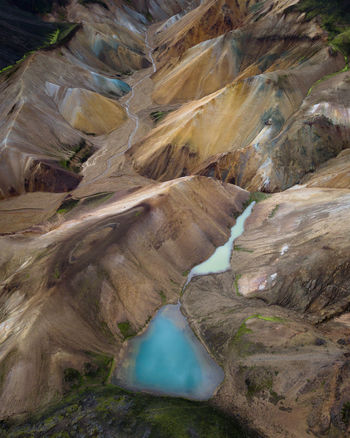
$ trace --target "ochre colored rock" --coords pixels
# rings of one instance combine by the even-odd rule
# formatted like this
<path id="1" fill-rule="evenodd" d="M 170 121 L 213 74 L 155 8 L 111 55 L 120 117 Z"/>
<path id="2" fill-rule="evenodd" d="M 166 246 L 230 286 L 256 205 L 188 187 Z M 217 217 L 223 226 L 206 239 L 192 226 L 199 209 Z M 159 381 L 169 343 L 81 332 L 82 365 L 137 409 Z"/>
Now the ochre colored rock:
<path id="1" fill-rule="evenodd" d="M 63 89 L 57 88 L 53 96 L 61 114 L 68 123 L 74 128 L 86 133 L 98 135 L 106 134 L 119 127 L 127 118 L 125 110 L 120 104 L 110 99 L 91 91 L 78 88 L 73 88 Z"/>
<path id="2" fill-rule="evenodd" d="M 284 146 L 283 142 L 275 146 L 280 136 L 285 135 L 291 128 L 289 121 L 301 104 L 309 88 L 317 78 L 323 77 L 325 73 L 335 71 L 345 63 L 341 54 L 335 57 L 329 55 L 328 50 L 322 49 L 300 68 L 291 69 L 287 75 L 282 71 L 275 71 L 243 79 L 239 79 L 219 90 L 198 100 L 191 101 L 170 114 L 139 143 L 134 145 L 128 152 L 132 159 L 136 170 L 145 176 L 160 180 L 165 180 L 201 171 L 207 161 L 212 162 L 214 157 L 229 153 L 233 159 L 226 170 L 226 174 L 230 173 L 230 180 L 234 177 L 236 184 L 251 190 L 277 190 L 281 183 L 272 178 L 276 175 L 280 177 L 281 163 L 272 160 Z M 287 173 L 290 179 L 289 186 L 301 177 L 292 172 Z M 294 160 L 304 161 L 300 150 L 296 150 Z"/>

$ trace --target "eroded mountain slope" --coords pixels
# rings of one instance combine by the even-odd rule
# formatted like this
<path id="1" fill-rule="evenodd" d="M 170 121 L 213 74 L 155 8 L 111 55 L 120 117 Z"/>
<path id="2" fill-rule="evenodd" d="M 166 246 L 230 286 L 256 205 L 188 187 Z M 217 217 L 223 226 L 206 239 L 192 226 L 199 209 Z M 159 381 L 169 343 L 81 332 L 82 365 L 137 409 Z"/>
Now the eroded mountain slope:
<path id="1" fill-rule="evenodd" d="M 0 76 L 0 190 L 0 264 L 0 418 L 35 412 L 81 386 L 107 383 L 131 337 L 145 329 L 159 307 L 179 300 L 196 335 L 225 371 L 225 379 L 210 402 L 267 437 L 345 437 L 349 432 L 349 236 L 349 76 L 346 55 L 346 35 L 336 37 L 332 46 L 319 18 L 309 20 L 296 0 L 238 1 L 168 1 L 70 0 L 65 7 L 54 7 L 44 19 L 55 22 L 63 19 L 81 24 L 75 35 L 62 46 L 30 55 L 24 62 Z M 245 189 L 278 192 L 299 183 L 303 184 L 274 195 L 252 194 L 250 200 L 267 198 L 255 206 L 242 235 L 235 243 L 230 271 L 193 279 L 183 292 L 188 272 L 227 240 L 234 219 L 248 202 L 249 194 Z M 148 422 L 128 423 L 134 396 L 128 397 L 128 407 L 107 397 L 105 404 L 125 413 L 127 425 L 143 435 Z M 88 394 L 79 405 L 95 425 Z M 58 416 L 49 430 L 40 423 L 40 433 L 61 433 Z M 185 429 L 190 437 L 197 429 Z"/>
<path id="2" fill-rule="evenodd" d="M 137 171 L 148 177 L 160 180 L 166 180 L 183 175 L 197 173 L 233 182 L 250 190 L 279 191 L 299 182 L 304 175 L 348 146 L 349 140 L 347 113 L 348 104 L 347 91 L 348 72 L 340 74 L 319 85 L 313 85 L 345 68 L 346 60 L 342 53 L 327 46 L 323 30 L 314 23 L 305 23 L 299 13 L 274 8 L 269 12 L 264 13 L 257 22 L 249 22 L 249 15 L 242 28 L 215 39 L 206 41 L 187 50 L 182 57 L 160 68 L 154 76 L 156 84 L 153 94 L 154 99 L 163 105 L 205 96 L 185 104 L 169 115 L 139 143 L 128 152 Z M 316 120 L 315 110 L 317 103 L 331 105 L 336 100 L 338 118 Z M 323 125 L 328 123 L 329 129 L 326 139 L 322 133 Z M 319 143 L 316 149 L 310 145 L 314 140 Z M 311 132 L 300 132 L 311 126 Z M 280 2 L 283 7 L 288 6 L 288 2 Z M 196 8 L 190 14 L 199 13 Z M 313 120 L 309 122 L 312 113 Z"/>
<path id="3" fill-rule="evenodd" d="M 245 232 L 235 243 L 231 261 L 232 270 L 223 274 L 194 278 L 183 295 L 184 308 L 198 334 L 225 368 L 225 380 L 215 398 L 217 404 L 228 411 L 243 415 L 258 430 L 270 437 L 306 437 L 311 433 L 315 436 L 346 436 L 349 431 L 345 416 L 349 387 L 349 323 L 349 261 L 350 249 L 349 236 L 350 190 L 307 188 L 295 188 L 275 195 L 256 205 L 247 221 Z"/>
<path id="4" fill-rule="evenodd" d="M 249 193 L 239 188 L 201 177 L 189 177 L 148 187 L 116 201 L 112 197 L 106 205 L 75 217 L 41 236 L 27 237 L 17 240 L 16 236 L 1 237 L 1 309 L 1 413 L 2 417 L 34 410 L 63 392 L 64 370 L 69 368 L 82 369 L 89 358 L 86 352 L 97 352 L 116 357 L 126 334 L 119 328 L 121 323 L 128 324 L 131 334 L 139 331 L 164 301 L 176 302 L 181 292 L 182 284 L 185 280 L 183 273 L 188 267 L 198 262 L 226 240 L 235 215 L 241 211 Z"/>

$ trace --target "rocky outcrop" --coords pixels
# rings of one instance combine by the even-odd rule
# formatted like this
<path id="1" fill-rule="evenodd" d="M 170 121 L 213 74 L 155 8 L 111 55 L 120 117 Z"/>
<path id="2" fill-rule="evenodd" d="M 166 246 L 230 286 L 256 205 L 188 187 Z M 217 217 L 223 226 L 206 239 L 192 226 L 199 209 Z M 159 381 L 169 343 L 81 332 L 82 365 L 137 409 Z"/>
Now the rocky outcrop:
<path id="1" fill-rule="evenodd" d="M 231 260 L 232 270 L 222 274 L 192 279 L 183 296 L 183 305 L 194 329 L 225 369 L 225 380 L 215 398 L 216 403 L 224 409 L 242 415 L 264 435 L 278 437 L 307 437 L 311 433 L 317 436 L 346 436 L 347 426 L 346 415 L 349 385 L 349 347 L 345 340 L 350 335 L 346 317 L 350 304 L 348 295 L 350 246 L 347 238 L 350 209 L 350 194 L 348 190 L 308 188 L 295 188 L 273 196 L 255 206 L 242 236 L 236 240 Z M 336 317 L 344 313 L 343 319 Z"/>
<path id="2" fill-rule="evenodd" d="M 278 191 L 299 183 L 302 177 L 349 146 L 348 119 L 347 72 L 340 73 L 346 64 L 342 54 L 325 46 L 323 31 L 314 23 L 310 26 L 296 13 L 272 8 L 264 12 L 256 23 L 254 15 L 248 14 L 243 27 L 192 47 L 179 58 L 175 58 L 165 66 L 161 65 L 153 77 L 156 83 L 153 94 L 154 100 L 163 105 L 182 102 L 201 97 L 185 104 L 170 114 L 155 128 L 128 152 L 136 170 L 145 176 L 164 181 L 172 178 L 195 173 L 223 178 L 249 190 Z M 207 2 L 185 16 L 195 15 Z M 215 125 L 215 130 L 206 128 Z M 176 28 L 177 22 L 169 28 Z"/>
<path id="3" fill-rule="evenodd" d="M 140 330 L 165 300 L 176 303 L 185 280 L 184 271 L 198 262 L 226 240 L 236 215 L 250 194 L 240 188 L 201 177 L 188 177 L 141 189 L 119 200 L 110 199 L 108 203 L 77 216 L 37 238 L 24 237 L 19 247 L 11 237 L 2 237 L 0 305 L 4 309 L 0 318 L 1 329 L 0 347 L 1 397 L 0 409 L 2 417 L 34 409 L 46 403 L 63 391 L 64 370 L 71 368 L 81 370 L 88 359 L 87 351 L 104 354 L 117 357 L 125 336 L 117 324 L 127 323 L 132 332 Z"/>
<path id="4" fill-rule="evenodd" d="M 323 163 L 339 154 L 342 149 L 350 148 L 350 109 L 349 105 L 350 99 L 349 87 L 350 73 L 345 71 L 324 79 L 311 88 L 310 93 L 301 106 L 299 111 L 290 118 L 289 122 L 279 135 L 273 141 L 274 152 L 272 154 L 271 176 L 269 186 L 270 190 L 284 189 L 300 181 L 304 175 L 315 170 Z"/>
<path id="5" fill-rule="evenodd" d="M 197 99 L 216 91 L 233 81 L 259 75 L 265 72 L 284 70 L 288 71 L 297 68 L 307 61 L 319 50 L 323 47 L 320 30 L 310 24 L 296 19 L 294 15 L 280 16 L 271 16 L 253 23 L 249 23 L 244 27 L 205 41 L 190 48 L 179 58 L 175 58 L 159 68 L 153 78 L 155 85 L 153 96 L 154 101 L 160 104 L 164 104 L 187 101 L 191 99 Z"/>
<path id="6" fill-rule="evenodd" d="M 350 188 L 350 149 L 345 149 L 335 158 L 329 160 L 322 165 L 313 173 L 306 175 L 302 182 L 308 187 L 318 187 L 341 188 Z"/>
<path id="7" fill-rule="evenodd" d="M 201 42 L 228 32 L 234 28 L 239 26 L 243 22 L 248 10 L 246 1 L 222 0 L 206 0 L 199 3 L 199 6 L 173 23 L 173 25 L 165 28 L 163 32 L 157 34 L 156 44 L 158 45 L 158 49 L 157 59 L 161 62 L 166 62 L 169 58 L 181 55 L 189 48 Z"/>
<path id="8" fill-rule="evenodd" d="M 289 119 L 299 107 L 315 79 L 323 77 L 325 73 L 335 71 L 344 65 L 343 56 L 332 57 L 325 48 L 316 54 L 310 61 L 286 74 L 281 71 L 270 72 L 260 75 L 239 80 L 199 100 L 188 103 L 166 117 L 164 121 L 147 135 L 139 144 L 135 144 L 129 151 L 136 169 L 143 175 L 160 180 L 166 180 L 179 176 L 193 173 L 203 166 L 217 154 L 230 153 L 232 160 L 226 174 L 230 173 L 230 179 L 235 178 L 236 184 L 254 190 L 270 188 L 271 174 L 280 172 L 281 164 L 271 165 L 272 156 L 278 154 L 276 137 L 289 128 Z M 211 125 L 216 127 L 211 130 L 205 129 Z M 270 189 L 278 190 L 274 184 Z M 294 177 L 291 170 L 290 178 Z"/>

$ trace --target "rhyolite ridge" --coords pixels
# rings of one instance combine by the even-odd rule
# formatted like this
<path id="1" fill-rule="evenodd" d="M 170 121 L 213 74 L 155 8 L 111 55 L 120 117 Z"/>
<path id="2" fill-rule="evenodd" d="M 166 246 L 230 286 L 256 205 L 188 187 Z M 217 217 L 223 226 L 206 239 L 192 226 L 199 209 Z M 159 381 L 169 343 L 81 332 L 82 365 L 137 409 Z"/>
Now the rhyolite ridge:
<path id="1" fill-rule="evenodd" d="M 83 436 L 212 436 L 291 438 L 322 437 L 343 438 L 350 434 L 350 73 L 347 66 L 350 53 L 349 7 L 336 0 L 331 11 L 324 0 L 267 0 L 263 2 L 244 0 L 130 0 L 46 0 L 28 3 L 17 0 L 0 15 L 0 23 L 11 15 L 14 25 L 13 43 L 0 51 L 0 59 L 5 69 L 0 75 L 0 418 L 0 436 Z M 203 409 L 206 415 L 196 414 L 201 404 L 129 393 L 100 385 L 112 382 L 130 338 L 142 332 L 160 307 L 178 302 L 195 335 L 224 372 L 225 378 Z M 256 201 L 242 234 L 234 243 L 229 269 L 223 273 L 193 277 L 184 289 L 189 272 L 227 241 L 236 219 L 251 201 Z M 19 48 L 24 34 L 31 40 L 24 54 Z M 54 43 L 52 32 L 55 28 L 67 33 Z M 239 419 L 244 431 L 236 427 L 228 417 Z M 53 414 L 40 412 L 50 404 Z M 161 405 L 172 414 L 161 415 Z M 21 11 L 15 20 L 13 9 Z"/>

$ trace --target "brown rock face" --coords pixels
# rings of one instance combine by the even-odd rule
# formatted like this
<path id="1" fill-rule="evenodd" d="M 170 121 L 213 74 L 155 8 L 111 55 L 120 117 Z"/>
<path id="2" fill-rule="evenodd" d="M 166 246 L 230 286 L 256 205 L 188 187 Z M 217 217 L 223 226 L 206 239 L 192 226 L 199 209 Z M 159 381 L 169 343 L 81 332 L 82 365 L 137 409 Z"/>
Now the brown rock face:
<path id="1" fill-rule="evenodd" d="M 40 191 L 45 192 L 45 191 L 57 193 L 70 191 L 77 187 L 82 178 L 80 175 L 73 174 L 73 173 L 61 168 L 54 163 L 34 162 L 32 168 L 28 171 L 28 176 L 25 181 L 25 186 L 26 192 L 33 192 Z"/>
<path id="2" fill-rule="evenodd" d="M 349 329 L 347 317 L 350 303 L 348 294 L 350 245 L 347 237 L 350 211 L 350 195 L 348 190 L 299 188 L 276 194 L 255 206 L 242 236 L 236 240 L 231 262 L 232 270 L 223 274 L 193 279 L 183 296 L 184 308 L 195 330 L 225 369 L 225 380 L 214 400 L 224 409 L 241 414 L 259 430 L 268 436 L 307 437 L 311 432 L 316 436 L 331 436 L 331 431 L 340 436 L 346 436 L 347 426 L 342 417 L 348 399 L 349 377 L 349 347 L 338 339 L 348 337 Z M 344 312 L 344 317 L 331 321 Z"/>
<path id="3" fill-rule="evenodd" d="M 247 4 L 245 1 L 223 0 L 208 0 L 203 2 L 195 9 L 187 14 L 172 26 L 165 30 L 164 34 L 161 34 L 157 41 L 160 53 L 158 57 L 161 61 L 176 56 L 181 55 L 189 48 L 201 42 L 228 32 L 242 23 L 247 12 Z"/>
<path id="4" fill-rule="evenodd" d="M 192 47 L 166 65 L 160 64 L 158 72 L 153 76 L 156 84 L 153 93 L 155 101 L 163 105 L 186 102 L 175 111 L 166 116 L 164 120 L 128 151 L 136 170 L 142 175 L 162 181 L 185 175 L 197 173 L 201 175 L 220 177 L 225 181 L 232 181 L 248 190 L 279 191 L 300 182 L 303 176 L 337 154 L 349 145 L 348 115 L 348 72 L 336 74 L 345 66 L 343 55 L 329 50 L 325 45 L 321 29 L 311 25 L 307 26 L 297 14 L 287 14 L 277 8 L 266 10 L 256 23 L 254 14 L 247 14 L 244 27 Z M 206 2 L 183 17 L 200 16 L 201 8 L 207 7 L 210 2 Z M 172 31 L 181 25 L 181 18 L 171 27 Z M 167 28 L 159 34 L 166 34 Z"/>
<path id="5" fill-rule="evenodd" d="M 342 188 L 350 189 L 350 149 L 344 149 L 336 158 L 329 160 L 319 167 L 316 172 L 306 175 L 302 182 L 306 184 L 307 187 L 319 187 Z"/>
<path id="6" fill-rule="evenodd" d="M 141 333 L 161 305 L 179 302 L 195 334 L 225 371 L 225 379 L 209 403 L 249 424 L 262 438 L 344 438 L 350 435 L 350 78 L 343 53 L 329 47 L 327 36 L 316 20 L 306 21 L 307 16 L 289 9 L 297 0 L 193 0 L 106 0 L 97 3 L 73 0 L 45 17 L 49 21 L 65 20 L 82 24 L 72 39 L 60 47 L 31 54 L 20 64 L 0 76 L 0 419 L 36 412 L 74 388 L 74 374 L 95 371 L 102 356 L 107 376 L 119 364 L 129 336 Z M 224 273 L 193 278 L 183 291 L 189 270 L 206 259 L 228 239 L 233 224 L 250 199 L 258 199 L 241 235 L 234 243 L 230 269 Z"/>
<path id="7" fill-rule="evenodd" d="M 201 261 L 227 239 L 235 217 L 250 194 L 240 188 L 201 177 L 188 177 L 167 183 L 149 186 L 115 201 L 111 198 L 108 204 L 66 222 L 49 232 L 42 234 L 39 240 L 27 236 L 18 247 L 14 237 L 2 237 L 1 282 L 0 302 L 4 311 L 1 315 L 0 349 L 1 353 L 0 368 L 2 377 L 0 389 L 0 411 L 1 417 L 32 410 L 44 404 L 62 392 L 64 370 L 70 368 L 82 369 L 88 360 L 87 351 L 104 353 L 117 357 L 124 338 L 118 327 L 118 323 L 127 321 L 134 332 L 141 330 L 164 300 L 176 303 L 185 279 L 182 272 Z"/>

